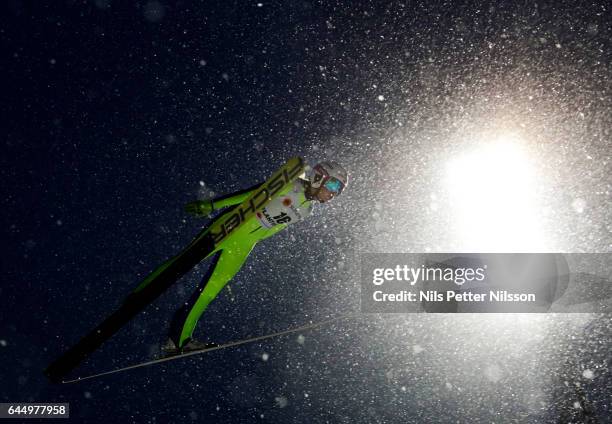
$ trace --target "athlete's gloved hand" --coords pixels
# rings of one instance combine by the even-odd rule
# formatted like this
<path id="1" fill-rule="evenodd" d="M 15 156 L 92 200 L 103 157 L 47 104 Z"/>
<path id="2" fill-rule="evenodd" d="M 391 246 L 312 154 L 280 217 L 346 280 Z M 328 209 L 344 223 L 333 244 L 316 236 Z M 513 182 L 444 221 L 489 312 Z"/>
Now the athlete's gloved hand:
<path id="1" fill-rule="evenodd" d="M 211 200 L 200 200 L 187 203 L 184 208 L 185 212 L 186 212 L 195 216 L 202 217 L 210 215 L 215 209 Z"/>

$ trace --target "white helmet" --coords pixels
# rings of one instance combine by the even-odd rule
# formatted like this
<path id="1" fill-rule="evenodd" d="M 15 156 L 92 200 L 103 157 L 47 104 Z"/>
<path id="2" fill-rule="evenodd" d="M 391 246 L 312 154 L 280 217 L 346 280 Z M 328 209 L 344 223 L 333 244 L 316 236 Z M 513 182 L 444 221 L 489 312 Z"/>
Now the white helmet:
<path id="1" fill-rule="evenodd" d="M 316 188 L 323 186 L 331 192 L 337 195 L 341 193 L 348 183 L 348 173 L 341 165 L 333 161 L 327 161 L 316 164 L 309 173 L 309 178 L 311 187 Z"/>

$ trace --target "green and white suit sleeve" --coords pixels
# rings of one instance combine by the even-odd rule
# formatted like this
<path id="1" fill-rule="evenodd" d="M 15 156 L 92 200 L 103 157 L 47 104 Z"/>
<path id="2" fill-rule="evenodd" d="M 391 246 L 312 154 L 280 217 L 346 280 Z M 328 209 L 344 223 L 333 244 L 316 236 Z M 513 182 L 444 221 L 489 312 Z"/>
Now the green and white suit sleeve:
<path id="1" fill-rule="evenodd" d="M 202 217 L 210 215 L 213 211 L 222 209 L 231 206 L 239 205 L 249 197 L 254 190 L 261 185 L 257 185 L 251 188 L 227 196 L 223 196 L 215 199 L 199 200 L 187 203 L 184 208 L 186 212 L 196 216 Z"/>

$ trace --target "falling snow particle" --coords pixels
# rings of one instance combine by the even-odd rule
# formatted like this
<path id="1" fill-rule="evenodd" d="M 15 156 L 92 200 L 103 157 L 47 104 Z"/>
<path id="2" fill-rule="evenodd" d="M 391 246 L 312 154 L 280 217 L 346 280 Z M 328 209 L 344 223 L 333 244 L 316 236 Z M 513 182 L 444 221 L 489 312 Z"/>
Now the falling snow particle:
<path id="1" fill-rule="evenodd" d="M 263 361 L 268 361 L 269 357 L 269 354 L 267 353 L 263 353 L 261 358 L 262 358 Z"/>
<path id="2" fill-rule="evenodd" d="M 257 3 L 257 7 L 263 7 L 263 3 Z"/>
<path id="3" fill-rule="evenodd" d="M 199 61 L 200 66 L 206 66 L 207 62 L 206 61 L 202 59 L 202 60 Z"/>
<path id="4" fill-rule="evenodd" d="M 380 95 L 376 98 L 380 101 L 384 101 L 385 99 L 383 95 Z"/>
<path id="5" fill-rule="evenodd" d="M 286 397 L 282 396 L 278 396 L 280 397 L 275 397 L 275 401 L 277 406 L 280 408 L 284 408 L 288 405 L 288 401 Z"/>
<path id="6" fill-rule="evenodd" d="M 92 397 L 92 396 L 91 392 L 87 391 L 84 392 L 84 397 L 87 399 L 91 399 Z"/>
<path id="7" fill-rule="evenodd" d="M 593 379 L 595 376 L 594 372 L 592 370 L 588 369 L 585 369 L 582 374 L 584 378 L 589 379 Z"/>
<path id="8" fill-rule="evenodd" d="M 7 341 L 3 339 L 1 340 L 0 341 L 0 346 L 5 347 L 8 345 Z"/>
<path id="9" fill-rule="evenodd" d="M 303 335 L 299 335 L 297 338 L 297 342 L 301 345 L 303 345 L 305 342 L 305 337 Z"/>
<path id="10" fill-rule="evenodd" d="M 63 222 L 62 221 L 58 219 L 56 222 L 57 225 L 59 226 L 63 225 Z"/>
<path id="11" fill-rule="evenodd" d="M 154 23 L 160 22 L 163 18 L 165 14 L 165 8 L 160 2 L 156 1 L 149 1 L 144 7 L 144 16 L 147 21 Z"/>
<path id="12" fill-rule="evenodd" d="M 414 354 L 418 354 L 422 352 L 424 349 L 419 345 L 414 345 L 413 348 L 413 352 Z"/>
<path id="13" fill-rule="evenodd" d="M 586 202 L 584 199 L 578 198 L 579 199 L 575 199 L 572 203 L 572 208 L 576 211 L 574 212 L 580 213 L 580 214 L 584 212 L 586 206 Z"/>

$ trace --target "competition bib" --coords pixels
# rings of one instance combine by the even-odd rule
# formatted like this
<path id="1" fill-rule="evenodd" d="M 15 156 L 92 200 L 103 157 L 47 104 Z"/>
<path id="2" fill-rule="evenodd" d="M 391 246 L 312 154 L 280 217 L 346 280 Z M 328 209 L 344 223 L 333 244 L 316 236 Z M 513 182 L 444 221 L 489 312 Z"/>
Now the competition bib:
<path id="1" fill-rule="evenodd" d="M 257 212 L 256 216 L 263 227 L 267 228 L 271 228 L 279 224 L 290 224 L 301 220 L 310 214 L 312 208 L 310 202 L 305 201 L 302 188 L 300 183 L 296 181 L 292 190 L 285 194 L 277 197 L 269 202 L 264 208 Z"/>

